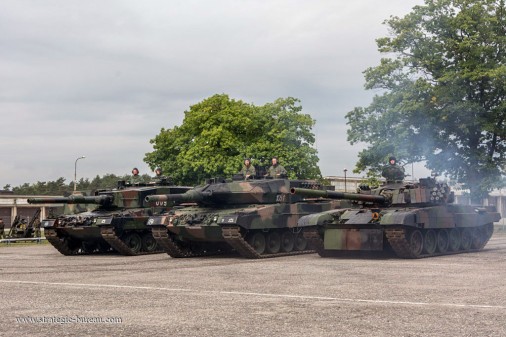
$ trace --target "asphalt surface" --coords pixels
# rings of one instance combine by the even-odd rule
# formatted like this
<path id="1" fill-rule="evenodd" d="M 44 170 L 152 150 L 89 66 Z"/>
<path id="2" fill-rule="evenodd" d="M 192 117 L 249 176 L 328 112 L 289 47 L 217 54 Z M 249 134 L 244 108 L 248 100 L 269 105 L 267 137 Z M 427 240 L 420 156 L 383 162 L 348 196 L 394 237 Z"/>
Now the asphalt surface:
<path id="1" fill-rule="evenodd" d="M 364 257 L 356 258 L 321 258 L 316 254 L 260 260 L 249 260 L 230 255 L 217 257 L 174 259 L 165 254 L 130 257 L 114 255 L 68 257 L 61 255 L 49 244 L 17 245 L 0 245 L 0 336 L 286 336 L 506 336 L 506 235 L 496 233 L 482 252 L 412 260 Z"/>

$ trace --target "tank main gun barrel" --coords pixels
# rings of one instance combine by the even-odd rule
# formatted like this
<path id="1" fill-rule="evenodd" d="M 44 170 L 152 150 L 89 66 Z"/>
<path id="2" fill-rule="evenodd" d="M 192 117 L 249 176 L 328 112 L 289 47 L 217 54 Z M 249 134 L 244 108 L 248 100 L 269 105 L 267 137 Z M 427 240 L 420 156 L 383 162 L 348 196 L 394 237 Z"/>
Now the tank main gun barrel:
<path id="1" fill-rule="evenodd" d="M 27 198 L 28 203 L 33 204 L 43 204 L 47 203 L 52 204 L 91 204 L 108 205 L 113 202 L 113 196 L 109 195 L 88 196 L 76 195 L 72 195 L 68 197 L 58 197 L 48 198 L 44 197 L 36 198 Z"/>
<path id="2" fill-rule="evenodd" d="M 202 192 L 194 190 L 190 190 L 186 192 L 181 194 L 176 194 L 154 195 L 150 195 L 145 198 L 146 203 L 165 202 L 170 202 L 176 204 L 176 203 L 193 202 L 198 202 L 203 200 L 208 197 L 213 193 L 209 192 Z"/>
<path id="3" fill-rule="evenodd" d="M 355 193 L 349 193 L 332 191 L 324 190 L 319 190 L 300 188 L 291 188 L 291 194 L 301 195 L 306 197 L 315 198 L 321 198 L 340 199 L 360 201 L 378 203 L 389 203 L 386 197 L 378 195 L 371 195 Z"/>

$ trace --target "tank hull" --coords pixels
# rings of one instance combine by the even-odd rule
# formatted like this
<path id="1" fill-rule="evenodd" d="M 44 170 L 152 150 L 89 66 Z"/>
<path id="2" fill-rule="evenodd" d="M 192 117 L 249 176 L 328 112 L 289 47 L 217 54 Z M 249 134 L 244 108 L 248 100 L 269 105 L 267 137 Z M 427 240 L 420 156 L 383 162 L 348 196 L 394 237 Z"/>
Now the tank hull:
<path id="1" fill-rule="evenodd" d="M 410 207 L 406 208 L 362 209 L 345 209 L 310 215 L 301 219 L 299 227 L 316 226 L 316 229 L 306 232 L 306 238 L 315 244 L 320 255 L 327 256 L 345 252 L 375 252 L 391 250 L 400 258 L 416 258 L 459 253 L 479 250 L 483 248 L 491 237 L 493 230 L 493 222 L 500 220 L 500 214 L 492 207 L 487 208 L 464 205 L 451 205 L 431 206 L 422 208 Z"/>
<path id="2" fill-rule="evenodd" d="M 187 191 L 190 187 L 166 186 L 138 186 L 125 189 L 103 191 L 96 197 L 67 198 L 73 201 L 82 200 L 84 204 L 70 205 L 75 206 L 87 205 L 88 200 L 110 200 L 108 204 L 100 204 L 93 209 L 71 214 L 66 213 L 53 219 L 45 219 L 42 223 L 46 238 L 59 252 L 65 255 L 92 254 L 115 252 L 124 255 L 137 255 L 164 252 L 157 245 L 151 233 L 151 228 L 146 225 L 150 216 L 165 209 L 162 204 L 157 207 L 144 204 L 144 198 L 148 195 L 159 193 L 179 193 Z M 45 200 L 41 198 L 33 201 L 41 203 Z M 57 202 L 60 198 L 54 198 Z"/>
<path id="3" fill-rule="evenodd" d="M 170 245 L 185 245 L 195 247 L 196 253 L 187 252 L 183 254 L 173 247 L 164 250 L 173 257 L 184 257 L 208 255 L 235 250 L 243 256 L 249 258 L 260 258 L 314 252 L 305 242 L 302 233 L 305 229 L 299 228 L 297 224 L 300 218 L 309 214 L 326 211 L 346 206 L 350 208 L 350 203 L 346 201 L 326 200 L 293 203 L 265 204 L 244 206 L 230 205 L 226 207 L 202 207 L 192 206 L 172 211 L 169 215 L 153 217 L 149 220 L 148 225 L 153 227 L 155 232 L 154 237 L 162 247 Z M 166 241 L 170 239 L 171 243 Z"/>

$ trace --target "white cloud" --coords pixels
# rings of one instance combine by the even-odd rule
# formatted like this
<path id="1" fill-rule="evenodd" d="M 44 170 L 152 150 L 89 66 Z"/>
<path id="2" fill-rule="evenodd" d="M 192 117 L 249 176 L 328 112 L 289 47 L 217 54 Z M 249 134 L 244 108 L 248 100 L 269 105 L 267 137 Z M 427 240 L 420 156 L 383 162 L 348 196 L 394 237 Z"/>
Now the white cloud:
<path id="1" fill-rule="evenodd" d="M 339 174 L 344 167 L 352 170 L 359 149 L 346 143 L 345 114 L 357 105 L 369 105 L 371 94 L 363 90 L 363 70 L 380 62 L 374 40 L 388 33 L 381 22 L 391 15 L 403 15 L 423 0 L 339 2 L 327 0 L 315 1 L 106 1 L 13 1 L 3 1 L 0 16 L 0 74 L 0 110 L 2 130 L 0 134 L 0 185 L 52 180 L 62 176 L 69 181 L 73 179 L 74 159 L 82 155 L 88 156 L 78 164 L 78 175 L 90 178 L 107 173 L 126 174 L 136 165 L 145 173 L 149 169 L 142 161 L 145 153 L 151 151 L 150 141 L 162 127 L 169 128 L 182 122 L 184 112 L 190 105 L 216 93 L 227 93 L 233 98 L 261 105 L 280 97 L 292 96 L 301 99 L 304 111 L 317 120 L 316 132 L 322 172 L 328 175 Z"/>

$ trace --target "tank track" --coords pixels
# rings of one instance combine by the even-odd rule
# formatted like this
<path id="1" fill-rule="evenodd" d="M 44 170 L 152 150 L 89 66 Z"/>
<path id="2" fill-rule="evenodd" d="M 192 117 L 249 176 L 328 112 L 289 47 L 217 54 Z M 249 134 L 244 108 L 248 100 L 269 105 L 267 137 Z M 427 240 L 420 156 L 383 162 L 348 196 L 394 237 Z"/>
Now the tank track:
<path id="1" fill-rule="evenodd" d="M 160 247 L 170 256 L 174 258 L 184 258 L 211 255 L 211 253 L 200 252 L 196 252 L 189 249 L 183 247 L 175 240 L 170 236 L 168 231 L 165 226 L 152 226 L 152 234 Z"/>
<path id="2" fill-rule="evenodd" d="M 395 228 L 385 229 L 385 235 L 390 245 L 397 256 L 401 258 L 411 259 L 437 256 L 458 254 L 479 251 L 484 248 L 491 236 L 492 232 L 487 233 L 486 225 L 484 226 L 477 227 L 480 231 L 484 231 L 486 238 L 478 249 L 472 249 L 453 251 L 447 251 L 443 253 L 437 252 L 437 251 L 432 254 L 425 253 L 418 255 L 414 255 L 411 250 L 409 242 L 407 238 L 409 228 Z M 304 232 L 304 237 L 315 247 L 316 251 L 320 256 L 325 257 L 333 256 L 334 251 L 326 251 L 324 248 L 324 242 L 317 229 L 309 229 Z"/>
<path id="3" fill-rule="evenodd" d="M 70 255 L 76 255 L 76 252 L 70 249 L 69 249 L 68 245 L 63 242 L 58 236 L 56 231 L 53 229 L 45 229 L 44 232 L 45 237 L 49 243 L 63 255 L 69 256 Z"/>
<path id="4" fill-rule="evenodd" d="M 113 226 L 101 226 L 101 233 L 102 237 L 111 247 L 122 255 L 129 256 L 134 256 L 160 253 L 163 251 L 159 248 L 151 252 L 145 252 L 143 251 L 135 252 L 118 237 L 115 231 Z"/>
<path id="5" fill-rule="evenodd" d="M 308 240 L 308 244 L 310 244 L 314 247 L 319 256 L 325 257 L 328 254 L 325 254 L 324 246 L 324 242 L 321 236 L 316 228 L 311 228 L 313 229 L 307 229 L 307 230 L 303 232 L 304 237 Z"/>
<path id="6" fill-rule="evenodd" d="M 431 254 L 423 253 L 419 255 L 414 255 L 411 250 L 409 242 L 407 238 L 408 230 L 407 228 L 392 228 L 390 229 L 385 229 L 385 235 L 390 245 L 393 249 L 395 253 L 398 257 L 403 258 L 409 259 L 431 257 L 436 256 L 449 255 L 480 251 L 486 245 L 490 238 L 492 233 L 486 234 L 486 238 L 480 246 L 480 247 L 476 249 L 470 248 L 465 250 L 449 251 L 443 252 L 443 253 L 435 251 L 435 252 Z M 476 227 L 478 230 L 486 232 L 487 231 L 486 226 L 488 225 L 483 225 L 485 226 Z"/>
<path id="7" fill-rule="evenodd" d="M 269 258 L 276 257 L 296 255 L 314 253 L 316 250 L 308 250 L 298 251 L 284 252 L 272 254 L 260 254 L 257 252 L 245 241 L 240 232 L 240 227 L 236 226 L 229 226 L 227 227 L 222 227 L 222 232 L 224 240 L 235 250 L 242 256 L 246 258 L 255 259 Z"/>

